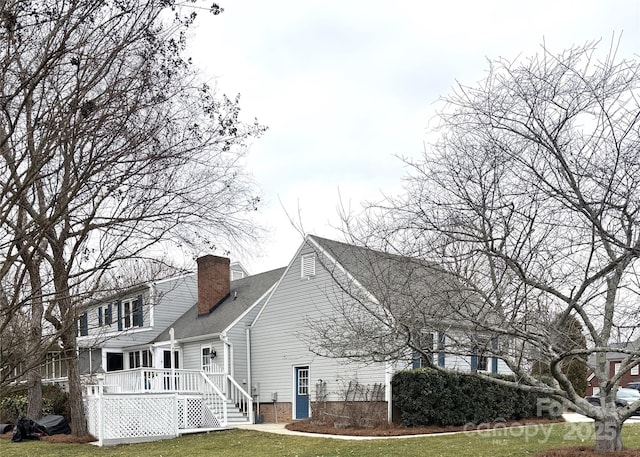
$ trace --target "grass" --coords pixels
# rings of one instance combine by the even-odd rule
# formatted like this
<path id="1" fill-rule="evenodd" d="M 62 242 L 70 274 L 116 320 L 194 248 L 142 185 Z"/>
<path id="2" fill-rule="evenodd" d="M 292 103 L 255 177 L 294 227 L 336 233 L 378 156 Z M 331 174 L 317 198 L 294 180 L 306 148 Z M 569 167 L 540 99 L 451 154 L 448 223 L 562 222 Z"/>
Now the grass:
<path id="1" fill-rule="evenodd" d="M 386 439 L 359 441 L 280 435 L 243 430 L 232 430 L 199 435 L 194 435 L 158 442 L 100 448 L 87 444 L 63 444 L 32 441 L 13 443 L 9 440 L 0 440 L 0 457 L 113 457 L 117 456 L 126 457 L 142 456 L 157 457 L 232 457 L 236 456 L 285 457 L 385 457 L 442 456 L 471 457 L 496 456 L 533 456 L 547 449 L 565 446 L 593 446 L 593 423 L 573 424 L 563 423 L 517 429 L 507 429 L 455 435 Z M 628 448 L 640 448 L 640 425 L 628 425 L 623 428 L 623 441 Z"/>

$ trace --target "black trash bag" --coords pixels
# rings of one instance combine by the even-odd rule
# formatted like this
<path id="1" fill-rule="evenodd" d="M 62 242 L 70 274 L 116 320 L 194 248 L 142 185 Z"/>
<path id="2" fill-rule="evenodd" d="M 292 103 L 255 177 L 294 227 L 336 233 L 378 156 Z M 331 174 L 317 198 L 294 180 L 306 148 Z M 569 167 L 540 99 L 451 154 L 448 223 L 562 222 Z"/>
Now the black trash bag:
<path id="1" fill-rule="evenodd" d="M 59 415 L 48 415 L 37 421 L 37 425 L 40 426 L 46 435 L 67 434 L 71 434 L 71 429 L 67 421 L 63 416 Z"/>
<path id="2" fill-rule="evenodd" d="M 20 442 L 25 439 L 39 439 L 41 436 L 46 434 L 46 430 L 37 423 L 30 419 L 25 417 L 21 417 L 17 422 L 13 430 L 13 434 L 12 439 L 13 442 Z"/>
<path id="3" fill-rule="evenodd" d="M 14 427 L 14 425 L 10 423 L 4 423 L 0 424 L 0 434 L 4 434 L 12 431 Z"/>

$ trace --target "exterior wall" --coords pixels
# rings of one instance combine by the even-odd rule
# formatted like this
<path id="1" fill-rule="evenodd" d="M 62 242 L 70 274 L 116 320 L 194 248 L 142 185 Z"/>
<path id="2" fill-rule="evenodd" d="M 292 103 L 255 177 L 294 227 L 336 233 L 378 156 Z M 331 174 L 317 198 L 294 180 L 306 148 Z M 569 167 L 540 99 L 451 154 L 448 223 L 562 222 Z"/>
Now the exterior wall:
<path id="1" fill-rule="evenodd" d="M 290 422 L 292 415 L 292 404 L 290 403 L 276 402 L 278 403 L 260 403 L 256 413 L 256 417 L 261 416 L 263 422 L 268 423 Z"/>
<path id="2" fill-rule="evenodd" d="M 192 274 L 153 283 L 130 291 L 121 295 L 94 305 L 87 310 L 89 335 L 78 337 L 78 345 L 82 348 L 102 348 L 103 357 L 107 352 L 124 352 L 124 367 L 127 367 L 127 356 L 125 348 L 142 349 L 197 302 L 197 290 L 196 275 Z M 118 317 L 116 305 L 118 301 L 125 301 L 136 297 L 142 296 L 143 308 L 143 326 L 118 331 Z M 109 326 L 105 321 L 104 310 L 108 304 L 112 304 L 112 322 Z M 154 355 L 154 366 L 162 365 L 162 360 L 157 351 Z M 103 325 L 99 327 L 98 308 L 103 307 Z M 94 370 L 98 367 L 93 365 Z"/>
<path id="3" fill-rule="evenodd" d="M 93 372 L 107 360 L 107 353 L 123 353 L 123 368 L 128 368 L 128 351 L 133 350 L 149 349 L 147 345 L 197 302 L 197 286 L 195 273 L 177 278 L 167 279 L 129 290 L 121 295 L 94 305 L 87 310 L 87 323 L 89 336 L 78 336 L 78 347 L 83 348 L 93 348 L 94 352 L 101 353 L 101 360 L 98 364 L 94 358 L 91 364 Z M 142 326 L 118 330 L 118 318 L 117 303 L 142 297 Z M 162 348 L 155 350 L 153 363 L 154 367 L 161 367 L 163 362 L 162 355 Z M 107 324 L 105 311 L 111 303 L 111 324 Z M 102 327 L 100 325 L 98 308 L 102 308 Z M 181 366 L 183 365 L 184 352 L 177 348 L 180 352 Z"/>
<path id="4" fill-rule="evenodd" d="M 223 355 L 223 343 L 217 338 L 208 337 L 197 341 L 182 344 L 183 364 L 183 368 L 193 370 L 202 370 L 202 347 L 207 346 L 211 347 L 216 351 L 217 355 L 215 359 L 213 359 L 213 363 L 223 368 L 224 364 Z"/>
<path id="5" fill-rule="evenodd" d="M 248 359 L 247 336 L 247 331 L 251 332 L 249 326 L 255 319 L 268 297 L 263 297 L 262 301 L 259 302 L 252 308 L 233 325 L 226 332 L 227 339 L 233 348 L 232 367 L 230 369 L 235 379 L 247 392 L 251 393 L 249 383 Z"/>
<path id="6" fill-rule="evenodd" d="M 273 393 L 277 393 L 278 402 L 294 403 L 294 366 L 309 366 L 309 377 L 310 387 L 320 380 L 329 381 L 337 386 L 354 380 L 364 384 L 385 383 L 385 368 L 383 364 L 356 364 L 345 360 L 325 358 L 315 355 L 308 349 L 311 342 L 305 339 L 308 335 L 307 322 L 325 318 L 331 314 L 331 304 L 327 298 L 339 293 L 330 274 L 320 266 L 320 261 L 316 265 L 316 275 L 304 279 L 301 274 L 301 258 L 299 254 L 292 262 L 273 294 L 252 327 L 252 351 L 253 383 L 256 387 L 261 402 L 271 398 Z M 339 401 L 338 388 L 329 388 L 327 401 Z M 314 250 L 306 244 L 301 250 L 300 254 L 310 253 Z M 293 416 L 289 415 L 286 419 L 290 420 Z"/>
<path id="7" fill-rule="evenodd" d="M 160 282 L 156 284 L 156 289 L 157 299 L 153 311 L 153 326 L 154 326 L 153 339 L 157 336 L 174 322 L 196 303 L 197 299 L 197 284 L 196 275 L 192 274 L 179 278 Z"/>
<path id="8" fill-rule="evenodd" d="M 370 426 L 370 427 L 387 424 L 388 406 L 386 401 L 376 401 L 366 402 L 360 401 L 358 402 L 312 402 L 311 406 L 312 416 L 312 421 L 323 424 L 333 425 L 337 428 L 342 428 L 356 426 Z"/>
<path id="9" fill-rule="evenodd" d="M 471 357 L 464 357 L 457 355 L 446 354 L 444 368 L 454 370 L 463 371 L 467 372 L 471 370 Z M 511 371 L 503 360 L 498 359 L 497 364 L 497 373 L 502 374 L 512 374 Z M 494 358 L 489 356 L 487 359 L 487 370 L 482 371 L 488 373 L 492 373 L 492 365 Z"/>
<path id="10" fill-rule="evenodd" d="M 182 368 L 192 370 L 197 370 L 201 369 L 201 347 L 204 342 L 197 341 L 195 342 L 185 343 L 181 346 L 183 355 L 183 363 Z"/>
<path id="11" fill-rule="evenodd" d="M 87 347 L 91 346 L 96 347 L 121 346 L 131 340 L 135 340 L 134 334 L 146 332 L 150 329 L 152 325 L 150 317 L 152 306 L 149 287 L 145 287 L 133 290 L 129 293 L 110 300 L 106 300 L 87 309 L 88 336 L 80 336 L 78 340 L 80 347 Z M 142 310 L 143 326 L 118 330 L 118 303 L 136 300 L 140 297 L 142 300 Z M 111 323 L 107 323 L 106 314 L 110 304 L 111 306 Z M 99 314 L 102 314 L 102 326 L 100 322 Z"/>
<path id="12" fill-rule="evenodd" d="M 636 369 L 625 372 L 621 377 L 619 385 L 624 388 L 628 383 L 633 382 L 640 382 L 640 370 L 637 366 Z M 599 390 L 599 386 L 597 378 L 593 377 L 590 380 L 588 377 L 588 382 L 586 392 L 586 396 L 598 394 Z M 623 358 L 619 357 L 614 359 L 609 360 L 609 373 L 616 373 L 617 369 L 616 364 L 620 364 Z M 590 371 L 588 374 L 589 375 L 593 374 Z"/>
<path id="13" fill-rule="evenodd" d="M 302 273 L 302 256 L 316 252 L 307 242 L 302 246 L 264 308 L 252 326 L 252 354 L 253 382 L 260 402 L 265 402 L 276 394 L 278 403 L 289 402 L 294 403 L 294 368 L 302 366 L 309 366 L 309 399 L 311 403 L 319 401 L 340 402 L 345 400 L 344 392 L 351 380 L 367 386 L 386 383 L 385 365 L 380 363 L 363 364 L 341 359 L 334 359 L 317 356 L 309 349 L 314 343 L 309 337 L 309 326 L 315 321 L 341 317 L 333 314 L 332 304 L 339 300 L 353 300 L 335 282 L 335 275 L 344 275 L 339 272 L 333 275 L 323 268 L 324 259 L 316 259 L 315 274 L 305 277 Z M 471 358 L 446 354 L 444 367 L 467 372 L 471 369 Z M 313 386 L 320 382 L 325 383 L 326 389 L 321 398 L 314 397 L 317 393 Z M 498 361 L 498 373 L 511 373 L 503 361 Z M 410 354 L 405 362 L 397 364 L 397 369 L 411 368 Z M 488 358 L 487 372 L 492 371 L 492 359 Z"/>
<path id="14" fill-rule="evenodd" d="M 628 383 L 633 382 L 640 382 L 640 374 L 639 369 L 637 366 L 635 369 L 625 372 L 621 377 L 619 385 L 623 387 L 627 385 Z M 616 373 L 618 370 L 619 364 L 622 360 L 611 360 L 610 363 L 610 373 Z"/>

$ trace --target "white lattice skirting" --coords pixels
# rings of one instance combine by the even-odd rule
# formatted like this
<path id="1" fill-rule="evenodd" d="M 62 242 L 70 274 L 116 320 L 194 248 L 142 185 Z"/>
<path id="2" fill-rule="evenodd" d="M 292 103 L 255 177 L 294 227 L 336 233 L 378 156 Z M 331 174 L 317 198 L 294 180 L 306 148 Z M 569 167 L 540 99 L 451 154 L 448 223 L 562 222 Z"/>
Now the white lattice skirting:
<path id="1" fill-rule="evenodd" d="M 85 403 L 89 430 L 99 441 L 103 445 L 148 441 L 176 437 L 181 429 L 220 428 L 221 423 L 206 406 L 200 396 L 171 394 L 104 394 L 100 396 L 90 396 L 85 399 Z"/>

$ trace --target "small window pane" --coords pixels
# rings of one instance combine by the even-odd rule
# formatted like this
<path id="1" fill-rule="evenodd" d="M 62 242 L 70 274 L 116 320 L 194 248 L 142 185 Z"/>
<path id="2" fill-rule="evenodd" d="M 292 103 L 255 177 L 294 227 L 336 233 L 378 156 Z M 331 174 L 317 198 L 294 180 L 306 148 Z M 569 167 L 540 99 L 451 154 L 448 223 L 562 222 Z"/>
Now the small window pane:
<path id="1" fill-rule="evenodd" d="M 309 385 L 309 369 L 298 369 L 298 395 L 308 395 Z"/>

